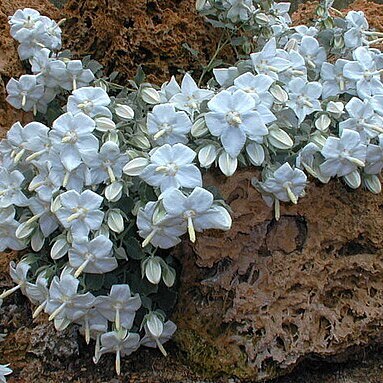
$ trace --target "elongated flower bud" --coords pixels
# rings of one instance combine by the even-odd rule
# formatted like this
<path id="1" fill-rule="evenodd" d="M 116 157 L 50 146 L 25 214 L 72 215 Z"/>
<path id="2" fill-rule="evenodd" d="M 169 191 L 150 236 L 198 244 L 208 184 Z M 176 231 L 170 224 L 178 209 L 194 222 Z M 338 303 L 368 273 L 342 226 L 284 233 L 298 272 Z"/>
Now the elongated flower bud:
<path id="1" fill-rule="evenodd" d="M 141 96 L 144 102 L 145 102 L 152 105 L 159 104 L 161 100 L 159 92 L 153 88 L 149 87 L 144 87 L 141 92 Z"/>
<path id="2" fill-rule="evenodd" d="M 150 161 L 146 158 L 142 157 L 137 157 L 130 161 L 124 166 L 123 171 L 126 174 L 130 176 L 137 176 L 148 166 L 149 162 Z"/>
<path id="3" fill-rule="evenodd" d="M 121 104 L 118 104 L 115 109 L 115 111 L 118 117 L 125 120 L 130 120 L 134 118 L 134 111 L 130 106 Z"/>
<path id="4" fill-rule="evenodd" d="M 228 153 L 224 152 L 222 152 L 220 156 L 218 161 L 220 170 L 228 177 L 234 174 L 237 168 L 238 163 L 237 158 L 232 158 Z"/>

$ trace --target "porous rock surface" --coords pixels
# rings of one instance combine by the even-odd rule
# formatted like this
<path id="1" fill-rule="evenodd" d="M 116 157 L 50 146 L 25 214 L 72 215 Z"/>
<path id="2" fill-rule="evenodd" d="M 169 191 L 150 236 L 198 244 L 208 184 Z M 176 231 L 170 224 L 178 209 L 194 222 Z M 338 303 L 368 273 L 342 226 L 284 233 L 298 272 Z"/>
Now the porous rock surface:
<path id="1" fill-rule="evenodd" d="M 65 4 L 64 12 L 68 18 L 68 22 L 65 27 L 66 32 L 65 47 L 82 54 L 89 54 L 104 65 L 107 73 L 117 71 L 123 75 L 133 77 L 139 64 L 148 75 L 148 80 L 158 84 L 163 81 L 168 81 L 171 75 L 175 75 L 181 72 L 200 70 L 201 64 L 211 59 L 221 32 L 208 25 L 197 13 L 194 8 L 195 0 L 131 0 L 127 1 L 113 0 L 70 0 Z M 198 58 L 185 48 L 185 43 L 198 54 Z"/>
<path id="2" fill-rule="evenodd" d="M 207 175 L 204 184 L 217 186 L 232 210 L 233 228 L 224 234 L 212 231 L 200 235 L 194 248 L 185 245 L 177 254 L 183 265 L 180 299 L 174 319 L 178 325 L 177 339 L 194 367 L 212 376 L 226 374 L 242 378 L 259 380 L 286 373 L 302 359 L 313 356 L 328 357 L 336 355 L 345 356 L 350 350 L 383 340 L 383 196 L 371 194 L 363 190 L 352 191 L 336 180 L 324 185 L 310 182 L 306 197 L 300 199 L 297 206 L 282 204 L 280 221 L 276 222 L 273 216 L 273 210 L 264 203 L 260 195 L 251 185 L 252 171 L 244 169 L 228 179 L 220 175 Z"/>

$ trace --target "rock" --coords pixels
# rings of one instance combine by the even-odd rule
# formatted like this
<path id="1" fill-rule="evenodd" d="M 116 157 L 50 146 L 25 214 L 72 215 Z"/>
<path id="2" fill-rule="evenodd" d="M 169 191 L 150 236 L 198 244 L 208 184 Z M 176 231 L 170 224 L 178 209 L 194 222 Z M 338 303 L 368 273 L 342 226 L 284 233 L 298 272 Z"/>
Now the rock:
<path id="1" fill-rule="evenodd" d="M 209 26 L 196 12 L 194 8 L 195 0 L 151 0 L 147 1 L 137 0 L 124 1 L 112 0 L 69 0 L 65 6 L 63 11 L 69 19 L 64 28 L 64 46 L 72 51 L 90 55 L 104 65 L 106 74 L 117 70 L 125 78 L 134 76 L 140 63 L 145 73 L 149 75 L 148 80 L 157 84 L 169 80 L 171 76 L 187 71 L 199 71 L 202 64 L 208 62 L 214 53 L 221 31 Z M 193 48 L 198 56 L 193 55 Z M 228 50 L 228 58 L 232 52 Z"/>
<path id="2" fill-rule="evenodd" d="M 32 121 L 33 117 L 31 114 L 16 110 L 5 101 L 6 95 L 5 87 L 8 81 L 12 77 L 18 77 L 26 72 L 18 56 L 17 49 L 18 43 L 11 37 L 9 32 L 8 17 L 14 13 L 17 9 L 22 9 L 28 7 L 33 8 L 39 11 L 43 14 L 54 18 L 58 18 L 57 9 L 47 0 L 2 0 L 0 3 L 0 88 L 0 138 L 4 136 L 6 132 L 14 122 L 19 121 L 26 123 Z"/>
<path id="3" fill-rule="evenodd" d="M 274 221 L 273 213 L 250 183 L 254 173 L 246 169 L 227 179 L 220 175 L 207 175 L 204 184 L 218 187 L 222 195 L 232 208 L 233 226 L 227 233 L 210 232 L 200 235 L 193 250 L 186 244 L 177 254 L 183 266 L 179 304 L 173 320 L 178 324 L 177 342 L 186 354 L 193 369 L 214 377 L 223 374 L 244 379 L 260 380 L 287 373 L 302 360 L 314 356 L 326 358 L 336 355 L 347 356 L 348 351 L 362 348 L 383 339 L 382 317 L 383 293 L 383 238 L 381 234 L 383 223 L 383 196 L 371 194 L 362 190 L 352 191 L 338 181 L 323 185 L 312 181 L 304 198 L 295 206 L 283 204 L 279 222 Z"/>

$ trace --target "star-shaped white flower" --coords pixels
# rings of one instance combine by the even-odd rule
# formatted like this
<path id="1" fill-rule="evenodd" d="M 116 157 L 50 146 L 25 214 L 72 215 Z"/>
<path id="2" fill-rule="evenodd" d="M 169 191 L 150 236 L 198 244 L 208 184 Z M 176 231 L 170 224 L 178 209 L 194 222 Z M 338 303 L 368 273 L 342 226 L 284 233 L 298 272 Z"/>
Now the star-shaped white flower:
<path id="1" fill-rule="evenodd" d="M 178 188 L 182 187 L 187 188 L 191 188 L 202 185 L 202 177 L 198 168 L 192 163 L 197 154 L 194 151 L 188 147 L 180 143 L 172 146 L 167 144 L 153 150 L 150 155 L 150 164 L 140 173 L 139 177 L 152 186 L 159 187 L 162 192 L 170 188 Z"/>
<path id="2" fill-rule="evenodd" d="M 236 158 L 239 154 L 244 146 L 247 138 L 255 140 L 260 136 L 264 136 L 268 134 L 268 130 L 265 125 L 260 114 L 255 109 L 256 103 L 253 97 L 241 90 L 238 90 L 233 93 L 224 90 L 219 93 L 211 100 L 209 101 L 208 106 L 211 111 L 206 114 L 205 118 L 207 126 L 211 134 L 220 138 L 223 146 L 225 150 L 231 157 Z"/>

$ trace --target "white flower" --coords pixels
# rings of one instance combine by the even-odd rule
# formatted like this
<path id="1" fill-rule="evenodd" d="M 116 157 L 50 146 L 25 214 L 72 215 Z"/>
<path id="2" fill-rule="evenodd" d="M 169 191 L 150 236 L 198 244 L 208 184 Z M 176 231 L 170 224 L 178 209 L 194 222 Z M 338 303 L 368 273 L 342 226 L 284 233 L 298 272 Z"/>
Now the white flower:
<path id="1" fill-rule="evenodd" d="M 33 217 L 28 221 L 33 222 L 38 220 L 40 228 L 44 236 L 47 237 L 55 231 L 58 227 L 58 221 L 55 215 L 50 210 L 51 205 L 50 201 L 44 201 L 36 197 L 33 197 L 29 200 L 28 205 L 29 209 L 33 212 Z"/>
<path id="2" fill-rule="evenodd" d="M 253 109 L 256 107 L 254 98 L 241 90 L 237 90 L 232 94 L 228 91 L 224 90 L 219 93 L 211 100 L 209 101 L 208 106 L 211 112 L 207 113 L 205 117 L 207 126 L 212 135 L 219 137 L 225 150 L 231 157 L 236 158 L 241 151 L 246 141 L 246 137 L 256 141 L 258 136 L 264 136 L 268 134 L 268 130 L 265 125 L 259 113 Z"/>
<path id="3" fill-rule="evenodd" d="M 159 92 L 161 101 L 161 103 L 168 103 L 171 98 L 177 93 L 181 93 L 181 89 L 176 80 L 174 76 L 172 76 L 170 81 L 168 82 L 163 83 Z"/>
<path id="4" fill-rule="evenodd" d="M 374 53 L 366 47 L 359 47 L 353 52 L 353 56 L 356 61 L 346 63 L 343 70 L 344 77 L 356 82 L 356 88 L 359 97 L 364 98 L 378 94 L 383 94 L 383 85 L 380 79 L 381 71 L 377 69 Z"/>
<path id="5" fill-rule="evenodd" d="M 21 186 L 25 178 L 20 171 L 16 170 L 9 172 L 4 168 L 0 167 L 0 208 L 6 208 L 12 205 L 21 206 L 28 206 L 28 201 L 27 197 L 23 194 Z"/>
<path id="6" fill-rule="evenodd" d="M 344 129 L 340 138 L 332 137 L 328 137 L 324 146 L 321 152 L 327 161 L 320 165 L 320 170 L 324 175 L 341 177 L 351 173 L 359 167 L 364 167 L 366 158 L 366 145 L 361 142 L 360 134 L 352 130 Z"/>
<path id="7" fill-rule="evenodd" d="M 121 371 L 121 356 L 127 356 L 131 354 L 139 348 L 140 342 L 140 336 L 135 333 L 129 333 L 127 330 L 123 329 L 119 331 L 114 331 L 106 333 L 101 336 L 101 344 L 102 346 L 99 352 L 100 356 L 106 353 L 116 353 L 115 367 L 118 375 L 120 375 Z"/>
<path id="8" fill-rule="evenodd" d="M 11 374 L 13 372 L 12 369 L 9 368 L 9 364 L 5 365 L 0 364 L 0 383 L 6 383 L 6 376 Z"/>
<path id="9" fill-rule="evenodd" d="M 23 261 L 22 261 L 17 264 L 16 263 L 12 261 L 10 264 L 10 275 L 13 281 L 16 285 L 16 286 L 4 292 L 0 295 L 1 300 L 12 294 L 14 292 L 20 289 L 21 290 L 24 295 L 27 281 L 27 276 L 29 269 L 30 271 L 30 266 L 27 262 Z"/>
<path id="10" fill-rule="evenodd" d="M 344 66 L 348 63 L 350 63 L 350 61 L 342 59 L 339 59 L 333 64 L 326 62 L 322 64 L 320 76 L 321 76 L 323 90 L 322 91 L 322 95 L 323 99 L 340 94 L 346 93 L 351 93 L 350 90 L 355 89 L 355 82 L 345 77 L 343 73 Z"/>
<path id="11" fill-rule="evenodd" d="M 322 91 L 322 85 L 318 82 L 307 82 L 300 78 L 296 78 L 288 84 L 289 92 L 289 99 L 286 104 L 292 109 L 298 118 L 299 122 L 303 122 L 306 116 L 316 111 L 322 110 L 320 102 L 318 99 L 321 95 Z"/>
<path id="12" fill-rule="evenodd" d="M 109 179 L 113 183 L 122 176 L 122 170 L 128 161 L 128 157 L 124 154 L 121 153 L 118 145 L 111 141 L 106 141 L 101 147 L 99 153 L 93 151 L 89 151 L 83 154 L 83 158 L 86 164 L 90 167 L 91 173 L 92 184 L 98 184 L 104 182 Z"/>
<path id="13" fill-rule="evenodd" d="M 160 188 L 162 192 L 170 188 L 177 188 L 182 187 L 187 188 L 191 188 L 202 185 L 202 178 L 199 170 L 192 162 L 197 154 L 193 150 L 182 144 L 176 144 L 172 146 L 166 144 L 151 151 L 150 158 L 150 164 L 140 173 L 140 177 L 151 186 L 161 187 Z"/>
<path id="14" fill-rule="evenodd" d="M 99 357 L 100 344 L 100 340 L 102 333 L 106 333 L 108 330 L 108 323 L 107 319 L 98 312 L 96 308 L 91 308 L 84 312 L 78 317 L 73 318 L 74 322 L 81 325 L 80 332 L 84 333 L 85 337 L 86 343 L 89 344 L 91 336 L 96 339 L 95 359 L 97 361 Z"/>
<path id="15" fill-rule="evenodd" d="M 235 87 L 242 90 L 252 96 L 256 102 L 256 105 L 260 104 L 265 107 L 269 109 L 273 106 L 273 97 L 268 91 L 270 87 L 274 82 L 275 80 L 271 77 L 263 74 L 255 75 L 249 72 L 246 72 L 235 79 L 234 82 Z"/>
<path id="16" fill-rule="evenodd" d="M 181 86 L 181 92 L 176 94 L 170 99 L 170 103 L 173 103 L 177 109 L 186 111 L 189 115 L 193 116 L 195 112 L 199 111 L 199 108 L 202 101 L 209 99 L 215 94 L 212 91 L 204 89 L 199 89 L 197 85 L 193 79 L 190 74 L 186 73 L 182 81 Z"/>
<path id="17" fill-rule="evenodd" d="M 254 69 L 259 74 L 264 74 L 269 76 L 278 81 L 278 73 L 279 73 L 289 68 L 290 64 L 289 61 L 286 60 L 277 56 L 276 41 L 274 37 L 266 43 L 261 51 L 250 55 Z"/>
<path id="18" fill-rule="evenodd" d="M 106 91 L 99 87 L 83 87 L 73 91 L 72 95 L 68 97 L 67 107 L 67 111 L 76 114 L 81 112 L 91 117 L 103 117 L 112 118 L 112 113 L 107 107 L 111 101 Z"/>
<path id="19" fill-rule="evenodd" d="M 147 126 L 148 134 L 152 136 L 155 143 L 159 145 L 168 144 L 172 145 L 178 143 L 186 144 L 188 140 L 186 135 L 190 132 L 192 125 L 191 121 L 187 114 L 183 111 L 175 111 L 175 107 L 171 104 L 162 104 L 154 106 L 152 112 L 148 113 L 147 122 Z"/>
<path id="20" fill-rule="evenodd" d="M 94 79 L 94 75 L 90 69 L 83 69 L 82 61 L 78 60 L 72 60 L 67 62 L 65 71 L 62 75 L 62 80 L 59 85 L 64 89 L 69 90 L 67 91 L 75 90 L 82 87 L 88 86 Z"/>
<path id="21" fill-rule="evenodd" d="M 61 223 L 65 228 L 70 229 L 74 238 L 81 240 L 88 236 L 90 230 L 98 230 L 100 227 L 104 217 L 104 213 L 100 210 L 100 206 L 103 200 L 101 196 L 89 190 L 86 190 L 80 194 L 73 190 L 71 190 L 64 193 L 59 196 L 61 204 L 62 205 L 55 213 Z"/>
<path id="22" fill-rule="evenodd" d="M 33 313 L 33 318 L 35 318 L 44 310 L 46 305 L 49 298 L 49 290 L 47 286 L 48 285 L 48 281 L 44 272 L 38 274 L 35 284 L 27 281 L 25 289 L 26 296 L 30 299 L 33 304 L 38 305 L 37 309 Z"/>
<path id="23" fill-rule="evenodd" d="M 233 85 L 233 82 L 235 78 L 239 75 L 239 72 L 237 67 L 230 67 L 228 68 L 214 68 L 213 71 L 214 76 L 218 84 L 224 87 L 227 87 Z"/>
<path id="24" fill-rule="evenodd" d="M 15 211 L 13 207 L 4 208 L 0 209 L 0 252 L 7 250 L 5 249 L 20 250 L 24 249 L 28 245 L 16 237 L 16 231 L 20 225 L 14 218 L 15 214 Z"/>
<path id="25" fill-rule="evenodd" d="M 357 131 L 360 135 L 362 140 L 366 142 L 370 139 L 376 137 L 381 133 L 383 133 L 383 118 L 376 114 L 369 100 L 364 100 L 364 102 L 358 98 L 354 97 L 347 103 L 345 107 L 350 117 L 344 121 L 339 124 L 340 132 L 344 129 L 349 129 Z"/>
<path id="26" fill-rule="evenodd" d="M 22 75 L 18 80 L 11 78 L 6 87 L 8 95 L 6 99 L 8 102 L 10 104 L 17 109 L 22 109 L 25 111 L 30 111 L 34 110 L 36 113 L 37 107 L 37 103 L 39 99 L 43 96 L 44 92 L 44 87 L 42 84 L 38 84 L 36 76 L 32 75 Z"/>
<path id="27" fill-rule="evenodd" d="M 99 146 L 99 142 L 97 138 L 91 134 L 95 128 L 95 122 L 88 116 L 81 112 L 75 115 L 69 112 L 67 112 L 56 119 L 53 123 L 52 130 L 49 132 L 49 136 L 55 149 L 59 150 L 61 160 L 67 170 L 71 171 L 78 167 L 81 163 L 82 155 L 90 152 L 88 151 L 98 151 Z"/>
<path id="28" fill-rule="evenodd" d="M 41 20 L 41 16 L 38 11 L 30 8 L 24 8 L 23 10 L 19 9 L 11 16 L 10 16 L 8 21 L 11 26 L 11 36 L 16 39 L 17 37 L 17 33 L 21 31 L 23 36 L 28 37 L 27 31 L 22 31 L 23 29 L 29 30 L 33 30 L 37 22 Z"/>
<path id="29" fill-rule="evenodd" d="M 275 171 L 272 176 L 267 178 L 266 181 L 262 184 L 262 188 L 267 192 L 272 194 L 277 199 L 281 201 L 288 202 L 290 201 L 296 204 L 298 200 L 298 198 L 304 194 L 304 189 L 307 183 L 307 177 L 303 171 L 297 168 L 293 169 L 290 164 L 286 162 Z"/>
<path id="30" fill-rule="evenodd" d="M 299 48 L 299 52 L 304 58 L 308 67 L 312 70 L 319 71 L 322 65 L 326 59 L 326 52 L 324 47 L 320 47 L 318 40 L 316 38 L 309 36 L 304 36 L 301 41 L 300 47 Z"/>
<path id="31" fill-rule="evenodd" d="M 88 273 L 101 274 L 109 272 L 117 268 L 118 264 L 116 259 L 113 255 L 112 249 L 113 245 L 112 241 L 102 235 L 100 235 L 88 242 L 79 242 L 81 243 L 74 242 L 68 252 L 69 264 L 76 269 L 74 276 L 77 277 L 83 272 Z"/>
<path id="32" fill-rule="evenodd" d="M 95 301 L 95 297 L 89 292 L 82 294 L 77 293 L 79 282 L 80 281 L 70 274 L 66 273 L 62 273 L 60 280 L 56 275 L 53 279 L 50 285 L 49 292 L 49 298 L 45 307 L 45 311 L 50 315 L 49 320 L 66 318 L 70 320 L 79 316 L 79 313 L 92 307 Z"/>
<path id="33" fill-rule="evenodd" d="M 72 170 L 68 170 L 64 165 L 60 159 L 59 153 L 55 150 L 51 150 L 50 155 L 49 161 L 50 165 L 49 174 L 44 192 L 49 193 L 49 186 L 55 190 L 56 185 L 62 186 L 68 190 L 74 190 L 78 192 L 82 191 L 85 185 L 91 185 L 91 177 L 89 168 L 82 162 L 79 166 Z M 45 196 L 41 196 L 42 199 L 46 199 Z M 39 188 L 35 190 L 39 192 Z"/>
<path id="34" fill-rule="evenodd" d="M 145 240 L 142 245 L 144 247 L 150 243 L 154 246 L 166 249 L 176 246 L 180 242 L 180 238 L 186 231 L 186 227 L 182 219 L 177 220 L 167 217 L 166 215 L 159 220 L 156 216 L 158 206 L 158 202 L 148 202 L 144 208 L 140 208 L 137 215 L 137 219 L 136 223 L 139 230 L 138 232 L 141 237 L 146 239 Z"/>
<path id="35" fill-rule="evenodd" d="M 196 187 L 189 196 L 185 196 L 180 190 L 176 189 L 171 190 L 164 194 L 163 199 L 163 206 L 170 217 L 181 218 L 187 223 L 189 236 L 191 241 L 194 242 L 196 238 L 195 235 L 195 231 L 200 232 L 206 229 L 215 229 L 226 230 L 230 229 L 232 221 L 229 213 L 224 207 L 213 204 L 213 195 L 208 191 L 200 187 Z"/>
<path id="36" fill-rule="evenodd" d="M 227 14 L 227 18 L 233 22 L 241 21 L 245 21 L 249 20 L 249 19 L 255 11 L 256 8 L 253 5 L 253 4 L 252 0 L 226 0 L 225 3 L 226 3 L 226 7 L 229 7 Z"/>
<path id="37" fill-rule="evenodd" d="M 346 48 L 356 48 L 362 45 L 367 42 L 363 31 L 367 31 L 369 28 L 368 22 L 364 15 L 363 11 L 351 11 L 346 15 L 345 19 L 347 23 L 347 29 L 344 35 L 344 40 Z"/>
<path id="38" fill-rule="evenodd" d="M 139 294 L 132 295 L 128 284 L 114 284 L 112 287 L 108 296 L 98 296 L 96 299 L 96 308 L 102 315 L 110 321 L 115 323 L 117 331 L 122 327 L 128 330 L 132 328 L 136 312 L 141 306 L 141 300 Z"/>
<path id="39" fill-rule="evenodd" d="M 148 347 L 154 348 L 158 347 L 164 356 L 168 356 L 162 344 L 166 342 L 171 339 L 177 328 L 177 327 L 173 322 L 169 321 L 164 323 L 159 317 L 160 316 L 153 312 L 145 316 L 145 322 L 144 326 L 145 332 L 145 336 L 141 340 L 141 345 Z"/>
<path id="40" fill-rule="evenodd" d="M 368 144 L 367 146 L 366 161 L 366 165 L 364 169 L 365 174 L 374 174 L 378 175 L 381 173 L 383 166 L 383 135 L 379 135 L 379 145 L 372 144 Z"/>

